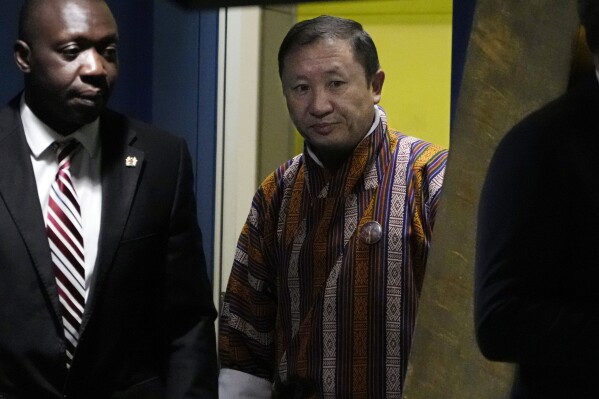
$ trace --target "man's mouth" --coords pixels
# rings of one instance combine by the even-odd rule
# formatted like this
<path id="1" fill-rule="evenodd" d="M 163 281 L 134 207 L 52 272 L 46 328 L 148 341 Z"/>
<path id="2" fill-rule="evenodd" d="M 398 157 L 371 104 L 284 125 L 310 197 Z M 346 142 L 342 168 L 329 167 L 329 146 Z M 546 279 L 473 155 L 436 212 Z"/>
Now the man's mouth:
<path id="1" fill-rule="evenodd" d="M 331 132 L 334 128 L 335 125 L 332 123 L 318 123 L 311 126 L 312 130 L 318 134 L 322 135 L 326 135 L 331 133 Z"/>
<path id="2" fill-rule="evenodd" d="M 78 92 L 75 96 L 75 100 L 83 105 L 92 106 L 98 106 L 104 102 L 103 94 L 101 90 L 85 90 L 87 91 Z"/>

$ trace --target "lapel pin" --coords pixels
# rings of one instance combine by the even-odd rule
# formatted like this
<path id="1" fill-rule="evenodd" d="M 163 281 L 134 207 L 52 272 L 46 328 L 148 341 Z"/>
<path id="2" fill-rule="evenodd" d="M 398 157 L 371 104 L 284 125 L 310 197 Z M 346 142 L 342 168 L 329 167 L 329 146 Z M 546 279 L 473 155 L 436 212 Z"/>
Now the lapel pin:
<path id="1" fill-rule="evenodd" d="M 138 161 L 136 157 L 128 156 L 125 161 L 126 168 L 127 167 L 136 167 Z"/>
<path id="2" fill-rule="evenodd" d="M 364 224 L 361 228 L 359 234 L 359 238 L 365 243 L 371 245 L 377 243 L 381 239 L 383 234 L 382 227 L 377 221 L 371 221 Z"/>

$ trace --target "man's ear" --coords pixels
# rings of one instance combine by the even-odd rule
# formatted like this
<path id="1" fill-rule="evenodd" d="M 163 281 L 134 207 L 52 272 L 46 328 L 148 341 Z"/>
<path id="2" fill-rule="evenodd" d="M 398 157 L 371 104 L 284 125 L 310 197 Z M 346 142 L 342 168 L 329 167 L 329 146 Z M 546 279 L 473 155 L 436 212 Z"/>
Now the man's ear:
<path id="1" fill-rule="evenodd" d="M 28 44 L 21 40 L 16 40 L 13 47 L 15 61 L 18 67 L 22 72 L 26 74 L 30 72 L 31 70 L 30 62 L 31 50 Z"/>
<path id="2" fill-rule="evenodd" d="M 380 101 L 382 93 L 382 89 L 385 78 L 385 74 L 383 70 L 379 69 L 374 75 L 371 84 L 372 93 L 374 102 L 377 105 Z"/>

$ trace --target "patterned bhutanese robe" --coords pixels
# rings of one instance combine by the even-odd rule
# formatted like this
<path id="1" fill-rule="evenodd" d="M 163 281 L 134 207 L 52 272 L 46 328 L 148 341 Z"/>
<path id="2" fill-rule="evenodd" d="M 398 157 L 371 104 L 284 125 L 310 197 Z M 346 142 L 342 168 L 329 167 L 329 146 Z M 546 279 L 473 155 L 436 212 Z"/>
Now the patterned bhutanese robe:
<path id="1" fill-rule="evenodd" d="M 446 151 L 432 144 L 388 130 L 384 113 L 380 110 L 379 126 L 356 147 L 352 157 L 338 170 L 330 175 L 309 156 L 300 154 L 280 167 L 264 181 L 254 197 L 249 215 L 240 237 L 220 320 L 220 355 L 222 368 L 233 369 L 272 381 L 299 385 L 312 396 L 327 398 L 400 398 L 412 336 L 419 294 L 447 156 Z M 360 235 L 361 227 L 372 220 L 382 225 L 382 239 L 369 245 Z"/>

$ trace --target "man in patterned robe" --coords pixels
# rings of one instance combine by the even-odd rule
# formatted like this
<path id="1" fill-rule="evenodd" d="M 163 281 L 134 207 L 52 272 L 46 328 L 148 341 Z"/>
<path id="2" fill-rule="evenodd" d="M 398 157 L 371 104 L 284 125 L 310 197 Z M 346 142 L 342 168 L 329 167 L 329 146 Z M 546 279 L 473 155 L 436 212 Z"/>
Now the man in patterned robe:
<path id="1" fill-rule="evenodd" d="M 384 112 L 379 105 L 384 77 L 372 39 L 356 21 L 323 16 L 296 24 L 286 36 L 279 51 L 279 70 L 291 118 L 305 140 L 304 152 L 282 165 L 262 183 L 254 197 L 249 215 L 240 237 L 221 316 L 220 335 L 220 395 L 224 398 L 312 397 L 335 398 L 351 397 L 378 398 L 400 397 L 405 374 L 419 296 L 447 154 L 442 148 L 388 129 Z"/>

